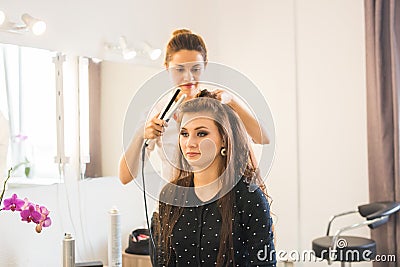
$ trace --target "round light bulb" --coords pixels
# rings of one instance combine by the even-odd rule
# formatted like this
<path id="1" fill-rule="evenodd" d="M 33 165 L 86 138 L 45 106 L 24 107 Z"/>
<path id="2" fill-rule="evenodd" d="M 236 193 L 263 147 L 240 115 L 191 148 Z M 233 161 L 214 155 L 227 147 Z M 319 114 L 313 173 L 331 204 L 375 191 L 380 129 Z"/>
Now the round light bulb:
<path id="1" fill-rule="evenodd" d="M 123 50 L 122 55 L 123 53 L 123 57 L 125 60 L 129 60 L 135 58 L 137 54 L 136 51 L 132 50 Z"/>
<path id="2" fill-rule="evenodd" d="M 154 49 L 150 52 L 149 56 L 150 55 L 151 60 L 156 60 L 160 57 L 162 52 L 161 49 Z"/>
<path id="3" fill-rule="evenodd" d="M 32 26 L 32 33 L 36 35 L 42 35 L 46 30 L 46 23 L 43 21 L 36 21 Z"/>
<path id="4" fill-rule="evenodd" d="M 0 25 L 4 25 L 2 24 L 5 22 L 6 16 L 5 18 L 5 13 L 4 12 L 0 10 Z"/>
<path id="5" fill-rule="evenodd" d="M 119 39 L 119 44 L 121 48 L 122 49 L 126 49 L 127 47 L 127 40 L 125 36 L 121 36 Z"/>

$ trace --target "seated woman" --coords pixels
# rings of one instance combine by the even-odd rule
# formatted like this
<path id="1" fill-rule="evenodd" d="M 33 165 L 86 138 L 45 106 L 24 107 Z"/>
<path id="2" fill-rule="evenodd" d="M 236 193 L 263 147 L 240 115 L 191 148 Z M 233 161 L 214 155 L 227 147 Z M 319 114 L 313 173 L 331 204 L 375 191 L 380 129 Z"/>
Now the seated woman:
<path id="1" fill-rule="evenodd" d="M 153 215 L 152 230 L 155 238 L 151 250 L 153 266 L 276 266 L 272 222 L 266 192 L 259 188 L 250 190 L 249 182 L 257 179 L 257 184 L 264 184 L 250 161 L 248 139 L 243 125 L 237 114 L 229 107 L 212 98 L 197 98 L 182 104 L 178 117 L 180 125 L 178 165 L 176 177 L 161 190 L 159 202 L 159 216 Z"/>

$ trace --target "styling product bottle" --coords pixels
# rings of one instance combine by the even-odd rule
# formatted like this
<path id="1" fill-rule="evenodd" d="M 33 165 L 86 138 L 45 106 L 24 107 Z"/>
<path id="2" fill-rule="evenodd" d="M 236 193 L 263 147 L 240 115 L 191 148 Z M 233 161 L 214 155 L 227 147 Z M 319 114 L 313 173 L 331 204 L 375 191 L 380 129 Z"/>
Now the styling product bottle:
<path id="1" fill-rule="evenodd" d="M 113 208 L 109 211 L 110 219 L 109 229 L 108 242 L 108 266 L 111 267 L 121 267 L 122 265 L 122 255 L 121 232 L 121 216 L 117 208 Z"/>
<path id="2" fill-rule="evenodd" d="M 64 234 L 63 245 L 63 267 L 75 267 L 75 240 L 70 233 L 66 233 Z"/>

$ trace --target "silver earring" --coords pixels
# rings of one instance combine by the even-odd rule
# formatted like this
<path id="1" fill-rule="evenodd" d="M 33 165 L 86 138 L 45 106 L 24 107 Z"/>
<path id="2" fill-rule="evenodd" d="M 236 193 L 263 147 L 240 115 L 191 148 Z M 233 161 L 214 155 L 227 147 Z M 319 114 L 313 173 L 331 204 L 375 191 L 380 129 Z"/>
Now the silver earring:
<path id="1" fill-rule="evenodd" d="M 226 155 L 226 148 L 223 147 L 220 152 L 220 153 L 224 158 Z"/>

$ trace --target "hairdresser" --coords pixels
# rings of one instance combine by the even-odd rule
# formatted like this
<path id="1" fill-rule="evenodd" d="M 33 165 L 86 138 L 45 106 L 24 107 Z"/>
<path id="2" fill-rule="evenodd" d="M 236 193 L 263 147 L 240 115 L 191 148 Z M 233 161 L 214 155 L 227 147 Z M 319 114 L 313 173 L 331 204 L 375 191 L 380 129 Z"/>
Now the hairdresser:
<path id="1" fill-rule="evenodd" d="M 187 94 L 185 101 L 201 96 L 200 79 L 201 75 L 206 67 L 208 59 L 206 46 L 201 36 L 193 33 L 189 30 L 185 29 L 181 29 L 173 32 L 172 36 L 167 45 L 164 65 L 175 85 L 181 88 L 180 95 Z M 137 176 L 142 148 L 145 139 L 155 139 L 156 142 L 152 142 L 152 146 L 163 146 L 164 151 L 174 151 L 177 146 L 177 142 L 176 137 L 179 130 L 175 119 L 171 119 L 167 124 L 164 120 L 158 119 L 158 114 L 139 127 L 121 158 L 119 168 L 119 177 L 122 183 L 126 184 L 133 180 Z M 254 143 L 259 144 L 269 144 L 269 139 L 265 127 L 259 123 L 254 116 L 241 106 L 235 96 L 224 90 L 219 89 L 212 92 L 216 94 L 218 100 L 223 102 L 231 107 L 236 112 L 243 123 L 248 134 Z M 163 166 L 163 170 L 170 168 L 172 166 Z M 162 135 L 162 145 L 159 139 Z M 168 161 L 162 160 L 163 164 Z M 166 177 L 171 177 L 169 173 Z"/>

